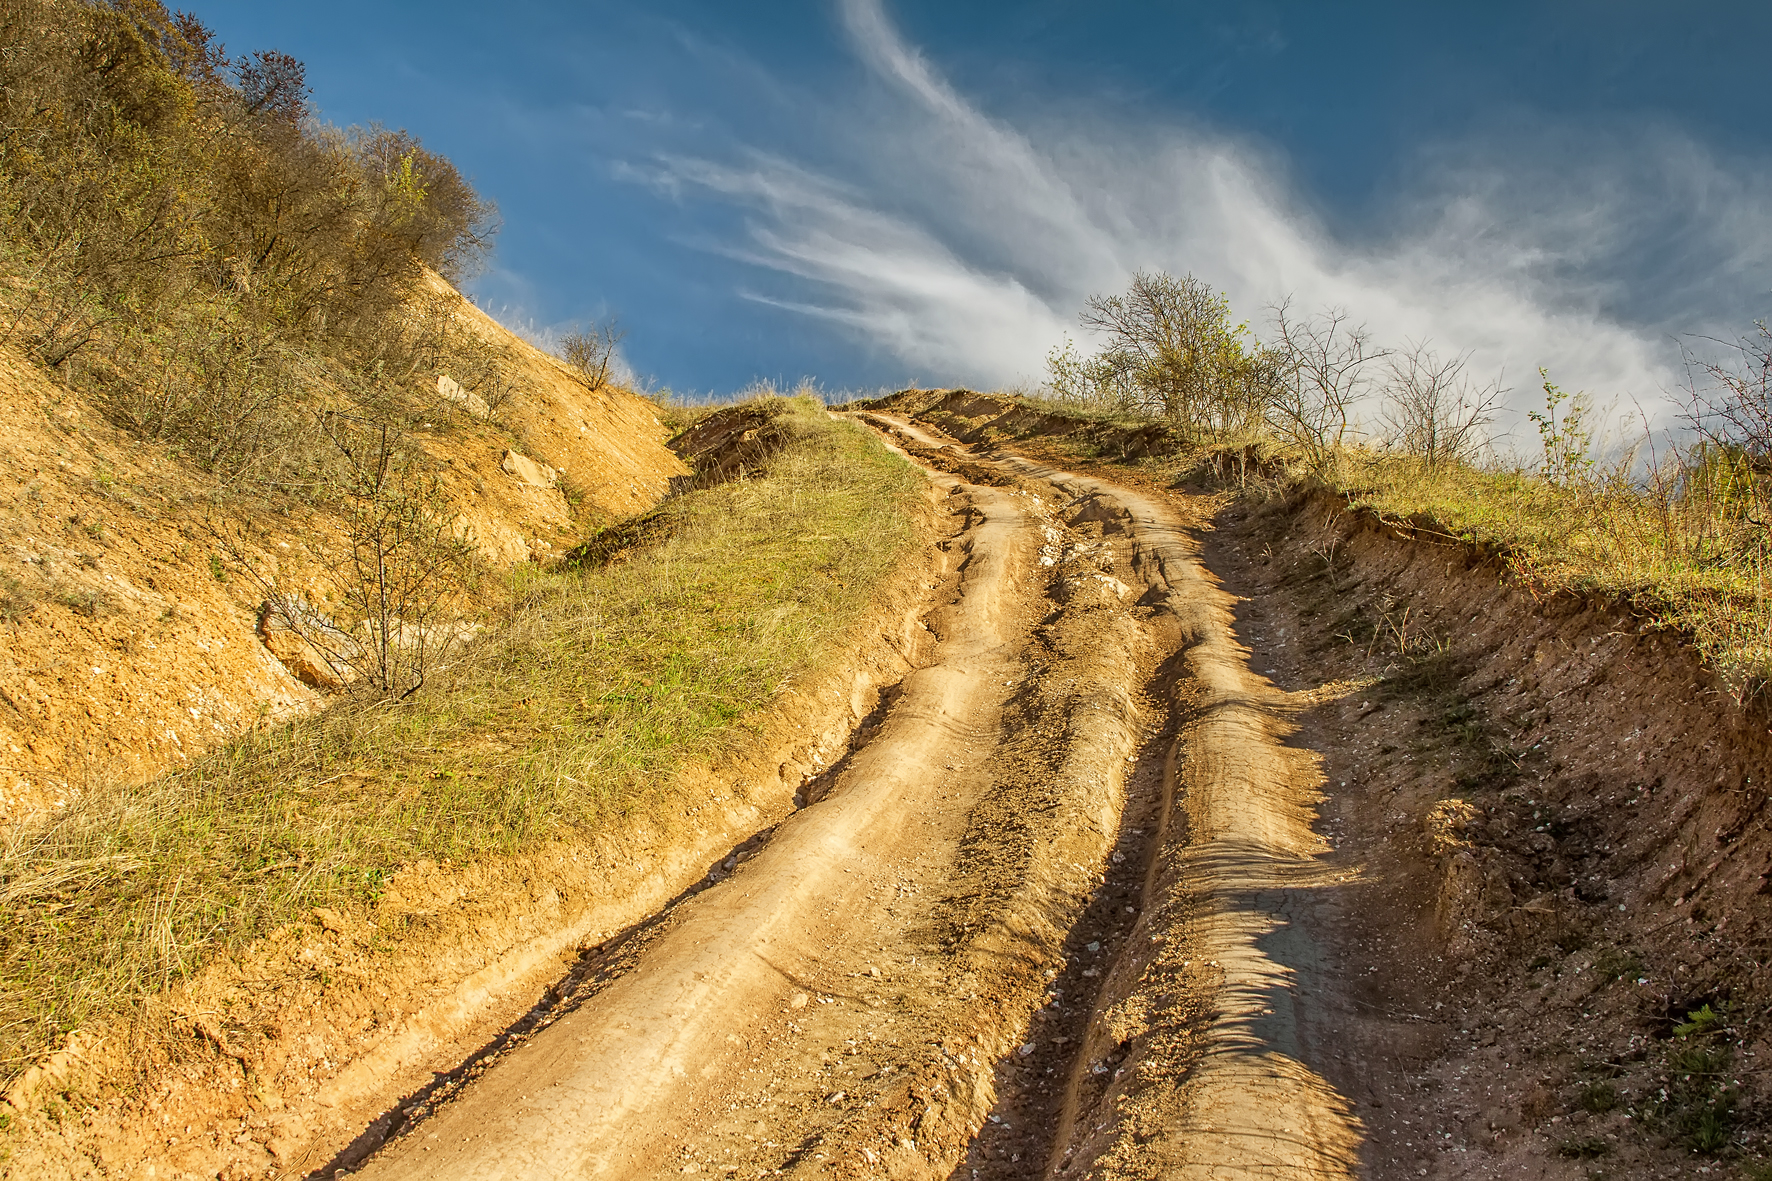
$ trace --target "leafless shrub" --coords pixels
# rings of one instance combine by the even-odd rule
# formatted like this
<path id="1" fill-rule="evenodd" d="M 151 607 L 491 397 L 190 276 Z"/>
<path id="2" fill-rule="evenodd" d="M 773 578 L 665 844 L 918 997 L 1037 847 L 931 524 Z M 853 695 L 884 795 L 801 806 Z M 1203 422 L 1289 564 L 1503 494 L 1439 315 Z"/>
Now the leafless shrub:
<path id="1" fill-rule="evenodd" d="M 1423 460 L 1430 467 L 1475 460 L 1488 440 L 1487 431 L 1505 392 L 1499 378 L 1478 384 L 1465 372 L 1471 355 L 1467 352 L 1444 358 L 1432 350 L 1426 342 L 1418 342 L 1391 356 L 1381 421 L 1386 433 L 1385 442 L 1397 451 Z"/>
<path id="2" fill-rule="evenodd" d="M 613 319 L 584 329 L 575 329 L 564 334 L 559 340 L 559 354 L 584 384 L 593 392 L 600 390 L 609 382 L 620 342 L 625 336 Z"/>
<path id="3" fill-rule="evenodd" d="M 220 315 L 214 320 L 192 317 L 122 341 L 113 354 L 120 376 L 104 385 L 105 403 L 111 416 L 143 439 L 175 443 L 190 460 L 228 480 L 253 470 L 283 440 L 284 428 L 303 399 L 294 381 L 296 367 L 262 325 L 228 321 Z"/>
<path id="4" fill-rule="evenodd" d="M 1370 366 L 1392 354 L 1376 345 L 1365 326 L 1350 324 L 1346 310 L 1335 306 L 1303 320 L 1292 316 L 1288 299 L 1271 308 L 1277 339 L 1272 347 L 1279 359 L 1279 377 L 1267 409 L 1267 421 L 1277 436 L 1302 450 L 1313 469 L 1325 470 L 1348 441 L 1355 408 L 1371 389 Z"/>
<path id="5" fill-rule="evenodd" d="M 340 525 L 339 552 L 329 556 L 337 574 L 331 610 L 320 609 L 303 590 L 254 557 L 250 539 L 238 525 L 217 532 L 229 556 L 262 590 L 271 616 L 319 653 L 337 679 L 395 699 L 405 699 L 424 685 L 428 673 L 461 641 L 463 602 L 474 562 L 471 541 L 459 530 L 438 479 L 424 470 L 389 425 L 335 413 L 322 416 L 319 426 L 338 454 L 326 493 Z"/>
<path id="6" fill-rule="evenodd" d="M 1756 324 L 1756 334 L 1731 342 L 1710 341 L 1723 346 L 1723 356 L 1698 357 L 1690 347 L 1686 349 L 1690 399 L 1687 418 L 1702 438 L 1719 448 L 1737 449 L 1757 466 L 1772 467 L 1772 328 L 1764 320 Z"/>

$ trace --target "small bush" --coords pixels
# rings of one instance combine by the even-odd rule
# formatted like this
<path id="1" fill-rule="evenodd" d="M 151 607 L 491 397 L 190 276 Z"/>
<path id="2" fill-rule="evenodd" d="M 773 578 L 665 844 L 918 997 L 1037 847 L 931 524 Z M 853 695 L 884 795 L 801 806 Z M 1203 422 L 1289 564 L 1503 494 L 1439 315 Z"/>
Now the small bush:
<path id="1" fill-rule="evenodd" d="M 1294 318 L 1287 300 L 1272 308 L 1280 375 L 1266 406 L 1267 423 L 1279 438 L 1302 451 L 1313 470 L 1326 472 L 1349 442 L 1356 412 L 1373 383 L 1368 370 L 1390 353 L 1377 345 L 1364 325 L 1349 324 L 1345 309 L 1333 308 L 1313 317 Z"/>
<path id="2" fill-rule="evenodd" d="M 624 335 L 612 321 L 583 329 L 574 329 L 560 337 L 559 354 L 578 377 L 593 392 L 603 389 L 613 377 L 612 369 L 618 358 L 617 349 Z"/>
<path id="3" fill-rule="evenodd" d="M 0 622 L 16 623 L 28 616 L 36 608 L 36 597 L 18 579 L 8 576 L 0 579 Z"/>
<path id="4" fill-rule="evenodd" d="M 1696 1152 L 1713 1155 L 1728 1147 L 1734 1127 L 1739 1090 L 1726 1079 L 1734 1057 L 1728 1044 L 1715 1036 L 1724 1030 L 1725 1014 L 1708 1004 L 1689 1012 L 1685 1021 L 1674 1025 L 1675 1040 L 1668 1047 L 1666 1057 L 1667 1082 L 1650 1114 L 1666 1123 L 1684 1144 Z"/>
<path id="5" fill-rule="evenodd" d="M 1594 1159 L 1605 1155 L 1611 1151 L 1611 1145 L 1601 1137 L 1586 1137 L 1565 1140 L 1558 1147 L 1559 1155 L 1574 1159 Z"/>
<path id="6" fill-rule="evenodd" d="M 402 699 L 422 688 L 428 675 L 464 639 L 463 622 L 468 584 L 476 568 L 471 539 L 455 527 L 453 509 L 437 478 L 424 470 L 417 456 L 389 426 L 334 413 L 321 417 L 320 430 L 336 450 L 316 494 L 339 523 L 339 536 L 321 554 L 334 579 L 330 610 L 321 611 L 300 587 L 286 583 L 277 570 L 263 566 L 253 557 L 244 523 L 217 531 L 236 566 L 263 589 L 268 609 L 282 625 L 321 655 L 338 681 L 367 688 L 387 697 Z"/>
<path id="7" fill-rule="evenodd" d="M 1686 1020 L 1674 1025 L 1673 1030 L 1676 1036 L 1683 1038 L 1702 1037 L 1722 1030 L 1724 1023 L 1724 1014 L 1716 1010 L 1707 1002 L 1698 1009 L 1688 1012 Z"/>
<path id="8" fill-rule="evenodd" d="M 1505 392 L 1498 379 L 1481 385 L 1466 374 L 1469 353 L 1443 358 L 1423 343 L 1416 343 L 1391 356 L 1381 421 L 1385 431 L 1384 445 L 1433 469 L 1452 463 L 1475 463 L 1488 441 L 1488 429 Z"/>

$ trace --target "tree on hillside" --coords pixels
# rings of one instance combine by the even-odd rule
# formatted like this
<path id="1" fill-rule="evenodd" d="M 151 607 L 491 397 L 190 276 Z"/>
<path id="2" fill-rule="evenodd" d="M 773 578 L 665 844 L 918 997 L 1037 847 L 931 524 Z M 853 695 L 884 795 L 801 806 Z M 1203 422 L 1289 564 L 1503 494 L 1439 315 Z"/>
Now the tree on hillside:
<path id="1" fill-rule="evenodd" d="M 1373 383 L 1370 367 L 1389 356 L 1391 351 L 1377 346 L 1366 326 L 1351 324 L 1346 309 L 1333 307 L 1301 320 L 1291 312 L 1290 297 L 1271 308 L 1277 338 L 1272 347 L 1278 358 L 1279 377 L 1268 405 L 1268 422 L 1278 436 L 1302 450 L 1312 467 L 1321 470 L 1345 444 L 1354 423 L 1355 408 L 1368 395 Z"/>
<path id="2" fill-rule="evenodd" d="M 1079 322 L 1104 343 L 1094 356 L 1081 356 L 1070 342 L 1049 356 L 1050 386 L 1061 399 L 1162 416 L 1189 430 L 1207 434 L 1246 429 L 1258 424 L 1278 373 L 1276 357 L 1249 336 L 1247 326 L 1232 322 L 1227 298 L 1190 274 L 1177 279 L 1164 273 L 1138 271 L 1126 294 L 1090 297 Z"/>
<path id="3" fill-rule="evenodd" d="M 265 115 L 293 123 L 307 115 L 309 90 L 305 82 L 305 64 L 290 55 L 277 51 L 257 51 L 249 56 L 242 56 L 232 65 L 244 107 L 248 115 Z"/>
<path id="4" fill-rule="evenodd" d="M 200 463 L 231 479 L 270 455 L 299 468 L 299 450 L 274 441 L 304 436 L 296 403 L 323 384 L 351 392 L 372 414 L 388 414 L 387 392 L 404 383 L 417 395 L 435 381 L 439 335 L 424 311 L 427 270 L 457 281 L 485 256 L 495 215 L 450 162 L 402 130 L 329 128 L 312 118 L 303 63 L 274 49 L 231 58 L 203 23 L 153 0 L 0 0 L 0 195 L 0 333 L 75 386 L 92 389 L 121 427 L 174 444 Z M 289 430 L 263 430 L 273 419 Z"/>

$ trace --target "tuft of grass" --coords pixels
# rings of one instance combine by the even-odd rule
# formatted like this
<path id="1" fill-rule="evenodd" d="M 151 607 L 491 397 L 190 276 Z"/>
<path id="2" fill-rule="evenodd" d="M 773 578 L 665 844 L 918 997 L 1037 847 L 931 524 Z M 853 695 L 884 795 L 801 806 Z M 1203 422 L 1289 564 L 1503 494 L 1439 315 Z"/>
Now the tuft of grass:
<path id="1" fill-rule="evenodd" d="M 1618 1104 L 1619 1098 L 1616 1088 L 1610 1083 L 1602 1081 L 1588 1084 L 1582 1089 L 1579 1099 L 1582 1108 L 1590 1113 L 1601 1114 L 1612 1111 Z"/>
<path id="2" fill-rule="evenodd" d="M 1714 1100 L 1697 1107 L 1683 1127 L 1687 1144 L 1695 1152 L 1706 1155 L 1715 1155 L 1729 1146 L 1733 1125 L 1733 1103 Z"/>
<path id="3" fill-rule="evenodd" d="M 1609 981 L 1637 976 L 1645 969 L 1640 955 L 1633 949 L 1610 946 L 1600 951 L 1595 957 L 1593 968 L 1597 978 Z"/>
<path id="4" fill-rule="evenodd" d="M 1680 1037 L 1704 1036 L 1721 1030 L 1724 1025 L 1724 1014 L 1716 1010 L 1707 1002 L 1699 1008 L 1688 1012 L 1686 1021 L 1674 1024 L 1673 1032 Z"/>
<path id="5" fill-rule="evenodd" d="M 0 1074 L 15 1074 L 70 1030 L 129 1009 L 219 954 L 323 905 L 368 905 L 400 866 L 423 858 L 459 861 L 516 853 L 548 841 L 615 829 L 635 815 L 665 823 L 671 773 L 690 759 L 714 755 L 747 729 L 786 686 L 824 659 L 913 543 L 920 477 L 860 427 L 832 420 L 809 399 L 775 403 L 776 424 L 790 439 L 761 475 L 685 494 L 662 507 L 651 539 L 595 568 L 520 571 L 508 615 L 403 705 L 346 699 L 323 714 L 235 741 L 197 764 L 139 788 L 87 791 L 53 819 L 13 833 L 0 853 Z"/>
<path id="6" fill-rule="evenodd" d="M 1707 1004 L 1687 1013 L 1687 1020 L 1674 1026 L 1675 1040 L 1669 1045 L 1666 1056 L 1666 1082 L 1659 1101 L 1646 1114 L 1665 1123 L 1690 1150 L 1713 1156 L 1729 1146 L 1735 1122 L 1740 1089 L 1726 1078 L 1734 1056 L 1728 1044 L 1714 1037 L 1724 1029 L 1726 1014 Z"/>
<path id="7" fill-rule="evenodd" d="M 17 579 L 9 576 L 0 577 L 0 623 L 15 623 L 30 615 L 37 605 L 36 596 Z"/>
<path id="8" fill-rule="evenodd" d="M 1605 1155 L 1611 1151 L 1611 1145 L 1601 1137 L 1587 1137 L 1565 1140 L 1558 1147 L 1559 1155 L 1573 1159 L 1593 1159 Z"/>

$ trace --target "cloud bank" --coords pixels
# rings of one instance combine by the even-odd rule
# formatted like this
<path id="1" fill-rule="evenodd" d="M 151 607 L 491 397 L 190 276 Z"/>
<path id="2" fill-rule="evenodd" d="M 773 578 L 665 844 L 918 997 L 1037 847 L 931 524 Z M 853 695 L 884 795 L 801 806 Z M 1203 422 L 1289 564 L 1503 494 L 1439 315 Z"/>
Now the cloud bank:
<path id="1" fill-rule="evenodd" d="M 931 381 L 995 386 L 1040 379 L 1045 353 L 1069 331 L 1087 295 L 1122 290 L 1135 268 L 1190 272 L 1227 292 L 1237 312 L 1262 326 L 1262 308 L 1290 294 L 1299 308 L 1342 305 L 1389 343 L 1430 340 L 1443 351 L 1470 350 L 1478 372 L 1505 373 L 1516 409 L 1534 405 L 1539 365 L 1563 385 L 1638 404 L 1664 421 L 1682 378 L 1678 337 L 1691 332 L 1735 336 L 1772 303 L 1772 186 L 1763 167 L 1725 165 L 1673 130 L 1651 130 L 1614 141 L 1541 131 L 1529 145 L 1467 142 L 1424 153 L 1383 234 L 1353 241 L 1330 233 L 1269 150 L 1209 130 L 1078 117 L 1017 124 L 983 113 L 901 38 L 877 0 L 839 0 L 845 28 L 877 91 L 853 113 L 847 162 L 818 168 L 776 152 L 662 158 L 646 175 L 683 199 L 713 199 L 743 213 L 741 232 L 718 248 L 786 281 L 752 296 L 829 322 Z"/>

